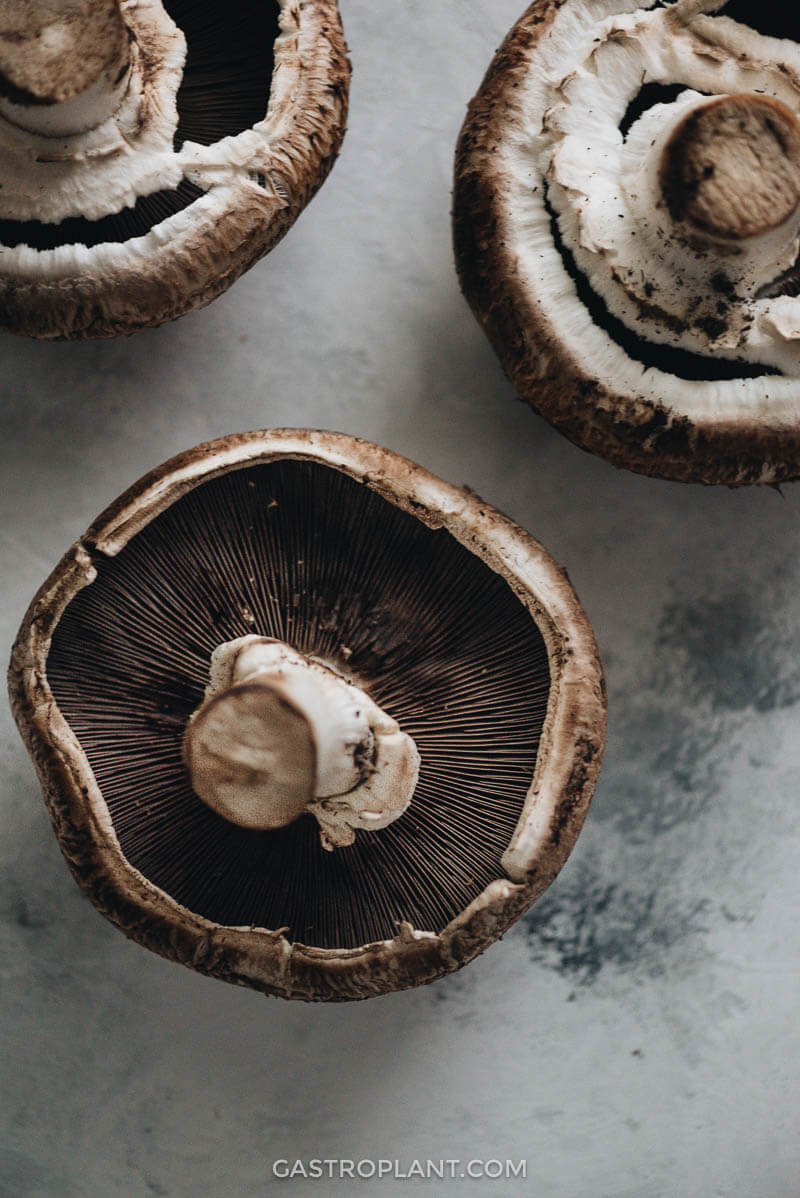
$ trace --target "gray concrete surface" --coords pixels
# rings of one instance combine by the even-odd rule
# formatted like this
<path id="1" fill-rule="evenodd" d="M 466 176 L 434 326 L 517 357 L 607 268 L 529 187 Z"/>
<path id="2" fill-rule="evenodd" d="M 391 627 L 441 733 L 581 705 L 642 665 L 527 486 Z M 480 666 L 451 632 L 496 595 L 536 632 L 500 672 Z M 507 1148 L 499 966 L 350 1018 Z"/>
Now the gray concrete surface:
<path id="1" fill-rule="evenodd" d="M 214 305 L 167 327 L 108 344 L 43 345 L 3 336 L 0 387 L 2 642 L 9 647 L 28 600 L 63 551 L 125 485 L 174 452 L 219 433 L 278 424 L 323 427 L 357 433 L 401 451 L 454 482 L 469 484 L 539 537 L 569 572 L 596 629 L 607 670 L 611 711 L 607 759 L 592 811 L 572 858 L 549 893 L 499 945 L 458 975 L 418 991 L 354 1005 L 326 1007 L 282 1003 L 196 976 L 126 941 L 81 898 L 60 857 L 28 759 L 7 712 L 0 714 L 2 834 L 2 1198 L 257 1198 L 266 1195 L 457 1193 L 576 1198 L 792 1198 L 800 1192 L 798 1052 L 800 816 L 800 489 L 721 491 L 668 484 L 623 473 L 578 451 L 516 400 L 457 289 L 448 241 L 451 154 L 464 109 L 500 39 L 523 7 L 519 0 L 407 0 L 402 4 L 341 0 L 354 66 L 350 128 L 339 163 L 322 191 L 279 248 Z M 274 1162 L 299 1158 L 431 1160 L 526 1160 L 527 1180 L 277 1180 Z"/>

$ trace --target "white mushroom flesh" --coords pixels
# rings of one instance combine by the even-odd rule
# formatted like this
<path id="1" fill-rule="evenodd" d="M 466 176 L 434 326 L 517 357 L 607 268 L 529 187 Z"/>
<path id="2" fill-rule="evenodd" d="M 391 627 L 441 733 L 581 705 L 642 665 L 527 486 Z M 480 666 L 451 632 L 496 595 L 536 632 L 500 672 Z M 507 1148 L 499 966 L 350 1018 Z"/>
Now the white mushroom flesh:
<path id="1" fill-rule="evenodd" d="M 799 411 L 795 379 L 800 373 L 800 297 L 758 298 L 758 289 L 795 264 L 800 246 L 800 213 L 796 213 L 778 229 L 747 244 L 713 253 L 693 246 L 672 225 L 656 181 L 661 150 L 680 120 L 712 96 L 750 94 L 774 97 L 796 115 L 800 110 L 800 44 L 757 34 L 715 11 L 723 0 L 683 0 L 664 8 L 615 0 L 577 0 L 556 12 L 549 31 L 530 53 L 526 80 L 510 101 L 508 127 L 496 150 L 504 181 L 509 240 L 517 255 L 522 278 L 587 374 L 611 389 L 670 403 L 694 419 L 726 421 L 746 407 L 757 418 L 760 410 L 773 424 L 796 423 Z M 723 379 L 686 379 L 632 359 L 595 320 L 580 298 L 551 231 L 555 211 L 562 242 L 602 303 L 646 343 L 665 344 L 712 357 L 740 360 L 780 371 L 780 375 Z M 649 83 L 686 86 L 672 103 L 655 105 L 635 120 L 624 138 L 619 126 L 640 89 Z"/>
<path id="2" fill-rule="evenodd" d="M 195 790 L 209 805 L 232 821 L 250 827 L 284 827 L 306 810 L 318 820 L 323 847 L 330 849 L 353 843 L 357 829 L 380 830 L 398 818 L 409 806 L 419 774 L 419 755 L 413 740 L 360 689 L 335 670 L 279 641 L 257 636 L 246 636 L 220 645 L 212 656 L 209 686 L 187 732 L 186 755 Z"/>
<path id="3" fill-rule="evenodd" d="M 139 196 L 177 186 L 186 171 L 172 145 L 178 121 L 176 98 L 186 56 L 186 40 L 158 0 L 129 0 L 122 4 L 123 15 L 136 34 L 130 45 L 131 66 L 110 97 L 101 79 L 88 93 L 58 104 L 31 107 L 6 103 L 0 110 L 0 169 L 4 184 L 0 194 L 0 218 L 55 223 L 77 215 L 93 220 L 133 205 Z M 17 266 L 28 246 L 2 249 L 3 269 L 8 270 Z M 108 109 L 105 119 L 97 120 Z"/>
<path id="4" fill-rule="evenodd" d="M 280 33 L 274 44 L 274 62 L 269 94 L 264 96 L 264 119 L 240 133 L 206 146 L 188 141 L 176 149 L 173 143 L 179 120 L 176 100 L 186 57 L 186 39 L 158 0 L 119 0 L 123 16 L 132 33 L 129 68 L 113 97 L 99 85 L 101 96 L 92 92 L 38 112 L 21 104 L 0 103 L 0 220 L 41 222 L 54 225 L 78 216 L 92 221 L 130 209 L 140 197 L 175 188 L 185 179 L 206 193 L 185 210 L 174 213 L 143 234 L 121 242 L 108 241 L 89 247 L 77 241 L 42 250 L 24 244 L 0 245 L 0 270 L 21 279 L 48 280 L 94 274 L 100 276 L 145 262 L 166 244 L 174 243 L 195 228 L 199 217 L 210 223 L 223 217 L 243 186 L 255 189 L 261 202 L 269 200 L 276 212 L 287 206 L 287 185 L 276 168 L 271 147 L 289 136 L 312 29 L 306 30 L 294 0 L 278 0 Z M 112 111 L 100 122 L 96 121 L 109 105 Z"/>

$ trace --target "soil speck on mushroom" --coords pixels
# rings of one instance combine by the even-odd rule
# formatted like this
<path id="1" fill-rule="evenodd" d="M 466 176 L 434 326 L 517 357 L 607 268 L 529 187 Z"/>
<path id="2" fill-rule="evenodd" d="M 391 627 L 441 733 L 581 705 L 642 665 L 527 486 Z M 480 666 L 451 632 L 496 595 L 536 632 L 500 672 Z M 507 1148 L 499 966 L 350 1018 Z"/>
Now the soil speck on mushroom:
<path id="1" fill-rule="evenodd" d="M 507 36 L 468 111 L 456 153 L 453 222 L 455 252 L 461 286 L 519 394 L 575 442 L 621 466 L 665 478 L 734 485 L 777 482 L 800 477 L 800 306 L 797 263 L 800 231 L 800 48 L 785 9 L 781 43 L 748 25 L 746 7 L 709 0 L 662 5 L 643 0 L 635 10 L 617 0 L 566 0 L 562 5 L 533 4 Z M 662 416 L 662 434 L 652 437 L 653 417 Z"/>

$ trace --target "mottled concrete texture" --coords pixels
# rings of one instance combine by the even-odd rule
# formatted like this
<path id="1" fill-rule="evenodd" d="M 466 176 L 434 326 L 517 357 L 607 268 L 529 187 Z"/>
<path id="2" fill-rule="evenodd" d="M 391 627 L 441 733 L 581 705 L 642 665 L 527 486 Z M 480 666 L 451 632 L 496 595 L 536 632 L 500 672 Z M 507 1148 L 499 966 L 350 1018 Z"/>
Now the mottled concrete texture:
<path id="1" fill-rule="evenodd" d="M 218 433 L 269 425 L 310 425 L 358 433 L 403 452 L 456 483 L 467 483 L 536 534 L 567 567 L 597 632 L 608 674 L 611 715 L 606 767 L 578 848 L 552 890 L 504 940 L 462 973 L 422 990 L 343 1007 L 289 1005 L 201 978 L 128 943 L 80 897 L 52 838 L 34 774 L 8 714 L 1 716 L 2 835 L 2 1198 L 259 1198 L 266 1195 L 530 1194 L 540 1198 L 794 1198 L 798 1192 L 800 934 L 796 917 L 800 852 L 800 490 L 706 490 L 633 477 L 581 453 L 516 401 L 456 287 L 449 241 L 450 158 L 464 107 L 522 0 L 407 0 L 402 4 L 341 0 L 354 66 L 350 131 L 332 177 L 278 249 L 211 307 L 170 326 L 113 343 L 52 346 L 3 337 L 1 430 L 2 643 L 10 644 L 29 598 L 64 549 L 121 488 L 168 455 Z M 527 1159 L 527 1181 L 275 1181 L 273 1162 L 298 1158 Z"/>

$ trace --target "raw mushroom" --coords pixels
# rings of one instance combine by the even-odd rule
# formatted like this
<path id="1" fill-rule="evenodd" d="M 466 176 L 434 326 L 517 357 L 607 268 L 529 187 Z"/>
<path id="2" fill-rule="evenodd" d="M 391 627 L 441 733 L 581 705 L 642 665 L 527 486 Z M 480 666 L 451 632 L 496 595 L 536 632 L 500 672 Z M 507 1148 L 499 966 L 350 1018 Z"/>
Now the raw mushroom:
<path id="1" fill-rule="evenodd" d="M 566 577 L 537 542 L 474 495 L 446 484 L 407 460 L 365 442 L 337 434 L 281 430 L 232 436 L 189 451 L 146 476 L 107 510 L 62 561 L 34 599 L 17 638 L 10 671 L 11 703 L 40 775 L 60 845 L 79 883 L 102 912 L 139 943 L 208 974 L 289 998 L 343 1000 L 419 985 L 466 964 L 502 933 L 555 878 L 579 832 L 599 769 L 606 729 L 602 673 L 591 631 Z"/>
<path id="2" fill-rule="evenodd" d="M 759 33 L 742 22 L 759 20 L 759 6 L 736 0 L 680 0 L 673 4 L 616 0 L 544 0 L 531 6 L 508 35 L 469 110 L 457 149 L 454 219 L 455 248 L 462 287 L 519 393 L 575 442 L 621 466 L 663 477 L 712 483 L 778 483 L 800 474 L 800 44 L 776 37 L 774 20 Z"/>
<path id="3" fill-rule="evenodd" d="M 41 338 L 106 337 L 161 323 L 213 300 L 280 239 L 321 184 L 337 156 L 346 121 L 349 69 L 336 0 L 227 0 L 6 0 L 0 13 L 0 328 Z"/>

